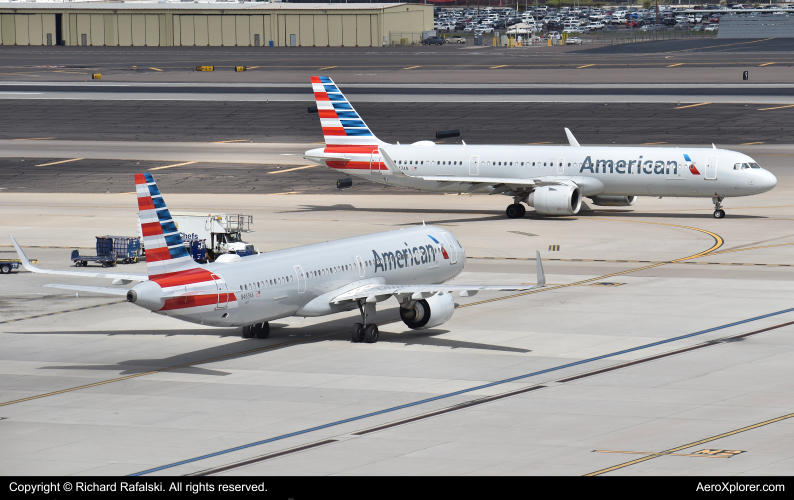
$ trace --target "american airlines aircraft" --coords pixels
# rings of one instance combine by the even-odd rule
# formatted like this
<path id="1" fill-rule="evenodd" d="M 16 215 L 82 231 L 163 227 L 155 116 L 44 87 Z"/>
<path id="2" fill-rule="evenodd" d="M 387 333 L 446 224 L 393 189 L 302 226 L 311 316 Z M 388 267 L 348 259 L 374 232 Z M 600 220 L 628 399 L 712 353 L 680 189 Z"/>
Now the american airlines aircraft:
<path id="1" fill-rule="evenodd" d="M 400 305 L 400 318 L 411 329 L 428 329 L 450 320 L 455 307 L 452 292 L 458 292 L 460 296 L 473 296 L 479 291 L 509 291 L 528 290 L 544 286 L 545 280 L 539 251 L 537 255 L 537 282 L 536 286 L 488 285 L 444 285 L 464 269 L 466 259 L 465 250 L 450 232 L 433 226 L 422 226 L 310 245 L 242 258 L 233 254 L 208 265 L 197 264 L 190 256 L 151 174 L 135 174 L 135 180 L 148 274 L 139 274 L 41 269 L 32 265 L 14 238 L 10 237 L 24 267 L 31 272 L 70 276 L 110 278 L 115 286 L 140 282 L 131 288 L 52 284 L 46 287 L 124 296 L 130 302 L 159 314 L 198 324 L 221 327 L 242 326 L 242 337 L 268 338 L 270 321 L 290 316 L 313 317 L 358 309 L 363 320 L 352 327 L 352 342 L 376 343 L 380 334 L 374 321 L 376 303 L 395 297 Z"/>
<path id="2" fill-rule="evenodd" d="M 725 198 L 754 195 L 771 190 L 777 183 L 775 176 L 746 154 L 715 148 L 681 148 L 581 146 L 566 127 L 569 146 L 443 145 L 424 140 L 407 145 L 385 143 L 376 137 L 329 77 L 316 76 L 311 79 L 326 146 L 306 151 L 303 157 L 343 172 L 376 182 L 427 191 L 470 193 L 481 191 L 513 197 L 513 203 L 506 208 L 508 218 L 519 218 L 525 215 L 525 203 L 541 215 L 574 215 L 580 211 L 585 196 L 596 206 L 632 206 L 640 196 L 711 198 L 714 204 L 714 218 L 724 218 L 722 202 Z"/>

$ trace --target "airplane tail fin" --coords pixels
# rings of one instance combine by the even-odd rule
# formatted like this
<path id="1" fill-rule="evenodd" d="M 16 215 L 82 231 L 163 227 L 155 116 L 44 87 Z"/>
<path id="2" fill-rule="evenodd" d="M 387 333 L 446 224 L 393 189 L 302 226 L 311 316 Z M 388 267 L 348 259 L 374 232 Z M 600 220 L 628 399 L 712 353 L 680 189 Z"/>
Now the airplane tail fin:
<path id="1" fill-rule="evenodd" d="M 148 173 L 135 174 L 135 180 L 142 234 L 149 277 L 155 279 L 173 273 L 201 267 L 189 254 L 152 175 Z"/>
<path id="2" fill-rule="evenodd" d="M 330 77 L 322 76 L 312 76 L 311 81 L 325 141 L 327 146 L 376 146 L 383 143 L 372 132 L 355 110 Z"/>

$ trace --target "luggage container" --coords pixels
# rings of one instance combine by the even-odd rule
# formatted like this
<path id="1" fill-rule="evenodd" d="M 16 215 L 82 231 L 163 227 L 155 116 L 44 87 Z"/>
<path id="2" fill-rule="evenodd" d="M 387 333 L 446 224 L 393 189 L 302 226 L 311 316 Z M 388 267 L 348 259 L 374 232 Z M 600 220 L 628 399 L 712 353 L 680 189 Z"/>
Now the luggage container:
<path id="1" fill-rule="evenodd" d="M 97 256 L 107 256 L 115 252 L 117 260 L 124 264 L 137 262 L 140 255 L 141 246 L 139 237 L 105 236 L 101 237 L 97 236 L 96 248 Z"/>

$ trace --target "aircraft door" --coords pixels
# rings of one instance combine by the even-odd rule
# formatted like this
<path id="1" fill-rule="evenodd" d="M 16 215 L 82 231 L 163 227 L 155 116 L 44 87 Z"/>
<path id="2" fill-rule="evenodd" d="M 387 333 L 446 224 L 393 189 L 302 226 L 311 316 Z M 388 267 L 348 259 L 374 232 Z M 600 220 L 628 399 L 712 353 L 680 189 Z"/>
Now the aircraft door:
<path id="1" fill-rule="evenodd" d="M 306 278 L 305 274 L 300 265 L 296 265 L 294 268 L 297 276 L 298 286 L 298 293 L 301 294 L 305 292 L 306 288 Z"/>
<path id="2" fill-rule="evenodd" d="M 365 268 L 363 260 L 360 256 L 356 255 L 356 262 L 358 267 L 359 275 L 362 279 L 365 275 Z"/>
<path id="3" fill-rule="evenodd" d="M 450 264 L 455 264 L 457 261 L 457 251 L 453 243 L 451 236 L 447 233 L 443 233 L 444 238 L 447 244 L 450 261 Z"/>
<path id="4" fill-rule="evenodd" d="M 565 158 L 560 157 L 557 160 L 556 174 L 564 174 L 564 166 Z"/>
<path id="5" fill-rule="evenodd" d="M 218 292 L 218 297 L 215 310 L 222 309 L 227 309 L 228 305 L 228 288 L 226 283 L 222 281 L 220 277 L 214 274 L 211 274 L 211 277 L 215 282 Z"/>
<path id="6" fill-rule="evenodd" d="M 668 195 L 684 195 L 689 193 L 686 179 L 684 176 L 684 172 L 689 170 L 688 165 L 679 162 L 674 165 L 669 165 L 669 161 L 665 169 L 666 175 L 666 179 L 665 181 Z"/>
<path id="7" fill-rule="evenodd" d="M 472 175 L 478 175 L 479 171 L 479 164 L 480 156 L 476 155 L 472 155 L 474 156 L 470 156 L 469 165 L 469 174 Z"/>
<path id="8" fill-rule="evenodd" d="M 708 155 L 707 157 L 705 169 L 705 180 L 717 180 L 717 173 L 718 155 Z"/>
<path id="9" fill-rule="evenodd" d="M 370 173 L 374 175 L 381 175 L 381 170 L 380 166 L 381 162 L 381 157 L 378 150 L 372 150 L 370 157 Z"/>

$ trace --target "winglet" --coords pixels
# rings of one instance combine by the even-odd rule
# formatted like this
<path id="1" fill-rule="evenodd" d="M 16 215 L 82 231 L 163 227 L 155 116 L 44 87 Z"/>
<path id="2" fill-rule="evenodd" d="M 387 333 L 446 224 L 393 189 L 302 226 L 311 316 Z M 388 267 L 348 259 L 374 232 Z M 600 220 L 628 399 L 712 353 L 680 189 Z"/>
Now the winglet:
<path id="1" fill-rule="evenodd" d="M 713 149 L 717 149 L 714 143 L 712 143 Z"/>
<path id="2" fill-rule="evenodd" d="M 380 146 L 379 151 L 383 159 L 385 165 L 392 175 L 402 177 L 410 177 L 407 175 L 399 169 L 391 158 L 384 149 Z"/>
<path id="3" fill-rule="evenodd" d="M 40 269 L 33 265 L 31 263 L 24 253 L 19 245 L 13 236 L 14 235 L 9 235 L 10 238 L 14 246 L 22 264 L 25 269 L 31 272 L 40 272 Z"/>
<path id="4" fill-rule="evenodd" d="M 545 274 L 543 269 L 541 257 L 539 251 L 536 250 L 536 254 L 537 276 L 537 287 L 545 286 L 546 281 L 545 278 Z"/>
<path id="5" fill-rule="evenodd" d="M 579 147 L 580 145 L 570 130 L 566 127 L 565 130 L 568 139 L 571 146 L 575 147 Z"/>

